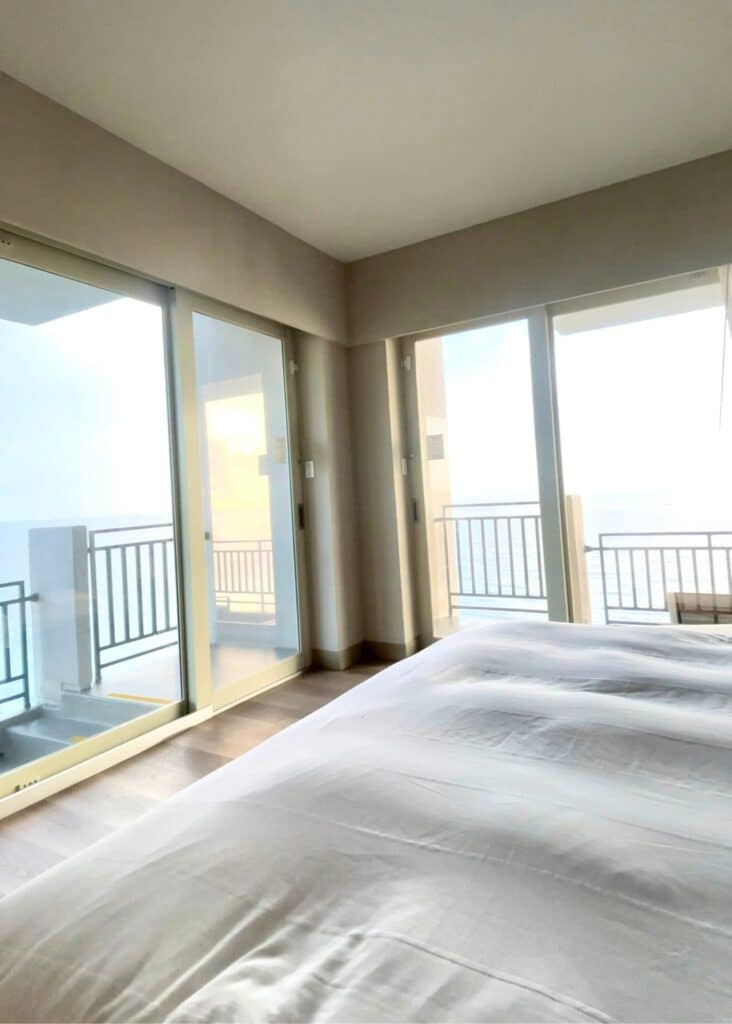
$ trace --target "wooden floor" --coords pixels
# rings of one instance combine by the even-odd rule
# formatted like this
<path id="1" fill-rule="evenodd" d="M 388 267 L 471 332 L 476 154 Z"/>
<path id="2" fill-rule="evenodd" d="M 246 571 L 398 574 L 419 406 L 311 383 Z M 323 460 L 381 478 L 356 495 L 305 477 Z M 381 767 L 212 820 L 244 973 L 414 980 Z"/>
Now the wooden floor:
<path id="1" fill-rule="evenodd" d="M 228 710 L 99 775 L 0 822 L 0 895 L 5 895 L 56 864 L 134 820 L 171 795 L 261 743 L 270 736 L 337 697 L 385 666 L 381 665 L 361 665 L 343 672 L 310 672 Z"/>

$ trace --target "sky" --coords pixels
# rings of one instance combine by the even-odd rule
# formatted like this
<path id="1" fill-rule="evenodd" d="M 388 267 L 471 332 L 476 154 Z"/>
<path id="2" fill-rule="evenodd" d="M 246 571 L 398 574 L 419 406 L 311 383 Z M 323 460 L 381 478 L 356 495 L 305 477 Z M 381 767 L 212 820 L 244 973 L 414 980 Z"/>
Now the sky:
<path id="1" fill-rule="evenodd" d="M 7 428 L 0 433 L 0 521 L 165 515 L 170 513 L 170 463 L 162 319 L 159 307 L 125 297 L 36 326 L 0 321 L 0 405 Z M 719 415 L 724 313 L 720 306 L 585 332 L 563 334 L 561 318 L 555 324 L 558 397 L 565 490 L 597 506 L 627 505 L 632 494 L 636 505 L 671 504 L 713 528 L 732 527 L 732 486 L 727 468 L 732 437 L 732 355 L 728 363 L 725 415 L 720 429 Z M 449 335 L 443 342 L 447 405 L 449 465 L 454 502 L 532 500 L 538 495 L 526 320 Z"/>
<path id="2" fill-rule="evenodd" d="M 0 320 L 0 407 L 7 428 L 0 432 L 0 464 L 3 484 L 0 494 L 0 522 L 26 520 L 85 519 L 147 515 L 171 515 L 170 463 L 162 315 L 159 307 L 126 297 L 34 327 Z"/>
<path id="3" fill-rule="evenodd" d="M 732 483 L 730 479 L 732 372 L 729 362 L 722 428 L 719 422 L 724 312 L 721 306 L 588 331 L 563 334 L 561 318 L 554 323 L 559 419 L 565 492 L 581 494 L 593 525 L 599 528 L 598 516 L 617 522 L 618 511 L 627 518 L 626 529 L 666 528 L 669 516 L 679 521 L 673 528 L 732 528 Z M 520 321 L 447 336 L 443 342 L 447 406 L 447 441 L 453 502 L 530 500 L 538 497 L 527 321 Z"/>

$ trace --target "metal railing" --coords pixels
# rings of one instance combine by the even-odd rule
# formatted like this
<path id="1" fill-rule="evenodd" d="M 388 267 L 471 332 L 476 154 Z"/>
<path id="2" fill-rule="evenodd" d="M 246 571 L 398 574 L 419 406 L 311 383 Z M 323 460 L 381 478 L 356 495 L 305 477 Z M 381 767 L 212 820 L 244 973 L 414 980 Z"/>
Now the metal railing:
<path id="1" fill-rule="evenodd" d="M 89 594 L 92 625 L 92 651 L 94 678 L 99 683 L 103 669 L 176 645 L 178 641 L 178 612 L 175 552 L 172 523 L 133 525 L 91 530 L 88 534 Z M 217 603 L 255 605 L 260 612 L 274 609 L 274 565 L 271 539 L 218 541 L 214 545 L 214 588 Z M 30 706 L 29 627 L 26 604 L 39 599 L 38 594 L 28 594 L 25 581 L 0 582 L 0 705 L 22 699 L 26 708 Z"/>
<path id="2" fill-rule="evenodd" d="M 732 531 L 602 533 L 598 535 L 598 545 L 585 547 L 586 553 L 598 552 L 600 557 L 599 571 L 606 622 L 644 624 L 668 620 L 667 596 L 670 592 L 721 595 L 732 593 Z"/>
<path id="3" fill-rule="evenodd" d="M 0 627 L 2 638 L 2 659 L 0 663 L 0 705 L 22 699 L 26 710 L 30 707 L 28 645 L 28 627 L 26 609 L 26 603 L 39 599 L 37 594 L 27 595 L 24 581 L 10 581 L 5 583 L 0 583 Z M 20 684 L 19 689 L 9 694 L 5 692 L 5 688 L 14 684 Z M 12 591 L 10 598 L 3 596 L 7 591 Z"/>
<path id="4" fill-rule="evenodd" d="M 273 610 L 275 602 L 274 567 L 272 541 L 268 539 L 239 539 L 213 543 L 213 556 L 214 590 L 217 602 L 226 604 L 229 609 L 234 605 L 254 606 L 261 612 Z"/>
<path id="5" fill-rule="evenodd" d="M 443 506 L 443 514 L 435 520 L 442 528 L 449 612 L 452 617 L 454 611 L 477 611 L 547 613 L 547 596 L 544 570 L 539 503 L 517 502 L 457 504 Z"/>
<path id="6" fill-rule="evenodd" d="M 95 680 L 99 683 L 103 669 L 177 644 L 178 617 L 177 610 L 175 554 L 171 523 L 89 530 L 89 563 L 91 608 L 93 627 L 93 651 Z M 150 643 L 151 639 L 168 636 L 175 634 L 163 643 Z M 153 535 L 139 540 L 141 530 Z M 109 653 L 123 652 L 110 659 Z"/>

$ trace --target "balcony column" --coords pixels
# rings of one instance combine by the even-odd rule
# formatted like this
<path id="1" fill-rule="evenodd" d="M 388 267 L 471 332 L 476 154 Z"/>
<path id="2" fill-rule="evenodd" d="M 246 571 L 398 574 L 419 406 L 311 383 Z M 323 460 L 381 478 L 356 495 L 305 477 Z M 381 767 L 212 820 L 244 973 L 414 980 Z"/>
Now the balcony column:
<path id="1" fill-rule="evenodd" d="M 34 702 L 59 703 L 62 690 L 86 691 L 90 689 L 92 680 L 92 635 L 90 611 L 87 528 L 83 526 L 33 528 L 28 531 L 30 592 L 38 594 L 38 600 L 31 605 L 32 627 L 33 675 L 31 683 L 35 696 Z"/>
<path id="2" fill-rule="evenodd" d="M 581 496 L 575 495 L 565 495 L 565 519 L 567 546 L 566 546 L 571 604 L 571 622 L 588 624 L 592 623 L 592 613 L 587 566 Z"/>

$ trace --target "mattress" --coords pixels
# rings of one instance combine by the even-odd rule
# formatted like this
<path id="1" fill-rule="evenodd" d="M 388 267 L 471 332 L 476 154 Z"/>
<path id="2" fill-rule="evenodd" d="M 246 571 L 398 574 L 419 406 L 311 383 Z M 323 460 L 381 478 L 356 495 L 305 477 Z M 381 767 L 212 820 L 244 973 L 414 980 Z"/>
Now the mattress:
<path id="1" fill-rule="evenodd" d="M 60 865 L 0 902 L 0 1019 L 4 1021 L 720 1021 L 732 1019 L 732 651 L 728 638 L 671 628 L 578 626 L 514 622 L 473 628 L 394 665 L 147 814 L 143 819 Z"/>

